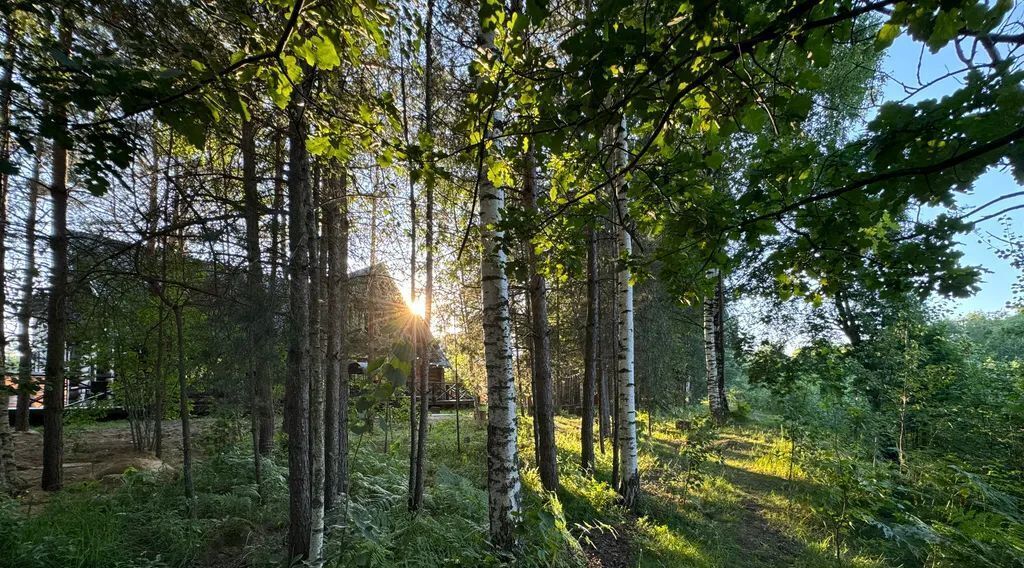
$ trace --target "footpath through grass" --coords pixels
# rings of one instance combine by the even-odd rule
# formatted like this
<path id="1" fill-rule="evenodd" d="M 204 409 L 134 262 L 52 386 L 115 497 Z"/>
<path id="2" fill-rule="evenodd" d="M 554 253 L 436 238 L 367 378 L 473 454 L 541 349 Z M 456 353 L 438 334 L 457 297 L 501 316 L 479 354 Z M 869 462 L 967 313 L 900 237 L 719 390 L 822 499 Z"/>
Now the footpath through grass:
<path id="1" fill-rule="evenodd" d="M 838 559 L 819 503 L 819 492 L 788 459 L 789 445 L 776 435 L 749 425 L 714 430 L 698 425 L 679 429 L 674 420 L 642 421 L 640 462 L 643 493 L 636 516 L 621 509 L 610 485 L 611 447 L 607 445 L 592 476 L 579 470 L 579 419 L 559 416 L 557 426 L 562 489 L 555 499 L 543 493 L 534 467 L 530 419 L 521 421 L 521 452 L 525 490 L 524 535 L 516 566 L 662 566 L 666 567 L 885 566 L 886 541 L 845 538 Z M 69 488 L 41 510 L 27 511 L 13 502 L 0 507 L 0 566 L 34 567 L 165 566 L 280 566 L 287 517 L 285 471 L 281 464 L 270 464 L 261 496 L 253 479 L 246 446 L 209 447 L 196 469 L 199 509 L 190 517 L 181 494 L 180 479 L 130 472 L 119 486 L 84 483 Z M 431 424 L 427 492 L 424 510 L 414 517 L 406 511 L 406 437 L 401 433 L 385 448 L 382 431 L 352 439 L 352 480 L 350 505 L 329 518 L 328 566 L 495 566 L 508 560 L 495 555 L 486 543 L 485 428 L 463 415 L 461 444 L 456 444 L 454 419 L 443 418 Z"/>
<path id="2" fill-rule="evenodd" d="M 679 429 L 675 420 L 641 420 L 640 457 L 642 495 L 636 516 L 619 509 L 610 485 L 611 449 L 599 454 L 594 480 L 579 471 L 579 419 L 560 417 L 557 424 L 563 489 L 559 494 L 570 529 L 585 544 L 594 540 L 597 549 L 588 551 L 592 565 L 670 567 L 887 566 L 881 551 L 889 545 L 884 541 L 865 542 L 854 538 L 844 539 L 837 562 L 834 544 L 820 507 L 820 489 L 809 483 L 798 467 L 790 469 L 789 444 L 777 435 L 754 426 L 734 426 L 716 430 L 687 422 Z M 616 556 L 602 557 L 610 541 L 616 542 Z M 623 561 L 617 551 L 627 543 L 630 557 Z"/>

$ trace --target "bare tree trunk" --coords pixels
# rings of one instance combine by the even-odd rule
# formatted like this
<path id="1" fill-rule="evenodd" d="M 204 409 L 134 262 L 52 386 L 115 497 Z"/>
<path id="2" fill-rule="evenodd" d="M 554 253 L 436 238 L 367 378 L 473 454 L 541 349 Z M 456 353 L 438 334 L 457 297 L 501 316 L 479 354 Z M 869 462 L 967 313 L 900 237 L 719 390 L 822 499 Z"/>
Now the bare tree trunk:
<path id="1" fill-rule="evenodd" d="M 581 442 L 581 467 L 586 471 L 593 471 L 595 464 L 594 441 L 594 401 L 598 362 L 598 298 L 597 251 L 596 232 L 592 223 L 587 229 L 587 315 L 584 351 L 584 374 L 582 400 Z"/>
<path id="2" fill-rule="evenodd" d="M 172 309 L 175 320 L 177 343 L 179 402 L 179 412 L 182 431 L 182 468 L 185 492 L 189 507 L 190 514 L 194 516 L 196 512 L 196 498 L 192 474 L 191 433 L 190 428 L 190 419 L 188 405 L 188 387 L 187 382 L 184 337 L 184 330 L 183 307 L 179 304 L 174 304 Z"/>
<path id="3" fill-rule="evenodd" d="M 325 507 L 330 510 L 347 490 L 348 458 L 348 369 L 345 363 L 343 342 L 347 327 L 347 281 L 348 261 L 347 180 L 345 171 L 341 171 L 330 178 L 331 191 L 325 211 L 325 239 L 328 247 L 327 340 L 326 380 L 327 386 L 325 420 L 327 425 L 326 454 Z"/>
<path id="4" fill-rule="evenodd" d="M 9 14 L 5 20 L 6 34 L 4 52 L 2 92 L 0 104 L 0 163 L 5 169 L 0 176 L 0 365 L 6 368 L 6 348 L 7 344 L 5 320 L 6 293 L 4 289 L 6 282 L 6 241 L 8 216 L 7 211 L 9 180 L 6 168 L 10 161 L 10 110 L 15 53 L 14 32 L 14 19 Z M 13 494 L 20 486 L 14 457 L 14 442 L 10 432 L 9 421 L 5 406 L 5 412 L 0 423 L 0 495 Z M 30 198 L 31 218 L 34 225 L 36 185 L 38 181 L 39 157 L 37 153 L 32 182 L 30 182 Z M 22 392 L 28 383 L 24 381 L 19 368 L 19 386 L 18 409 L 21 407 Z M 25 275 L 30 293 L 34 261 Z M 24 366 L 24 345 L 27 339 L 22 344 L 22 361 L 19 366 Z M 27 430 L 27 408 L 23 419 Z M 29 332 L 27 328 L 22 332 L 27 336 Z M 34 243 L 34 238 L 29 236 L 30 242 Z M 21 424 L 21 412 L 17 415 Z M 23 304 L 22 311 L 29 309 Z M 23 323 L 29 318 L 25 317 L 21 320 Z M 42 150 L 37 144 L 37 152 Z M 2 399 L 6 401 L 7 397 L 3 395 Z"/>
<path id="5" fill-rule="evenodd" d="M 417 441 L 416 470 L 412 509 L 417 511 L 421 507 L 425 489 L 428 419 L 428 398 L 429 372 L 432 352 L 430 328 L 433 293 L 433 241 L 434 175 L 432 169 L 427 171 L 424 185 L 426 190 L 425 239 L 425 267 L 423 331 L 419 390 L 421 394 L 418 437 Z M 424 131 L 431 139 L 433 135 L 433 67 L 434 63 L 433 40 L 433 24 L 434 0 L 427 0 L 427 9 L 425 27 L 424 104 Z"/>
<path id="6" fill-rule="evenodd" d="M 482 247 L 481 262 L 481 277 L 484 347 L 487 382 L 488 408 L 488 438 L 487 442 L 489 526 L 490 540 L 498 549 L 510 550 L 516 542 L 515 528 L 521 509 L 521 486 L 517 440 L 516 393 L 513 375 L 509 313 L 509 295 L 505 253 L 501 246 L 503 231 L 498 228 L 504 214 L 505 189 L 494 185 L 488 177 L 486 167 L 481 167 L 478 173 L 479 202 L 480 216 L 479 223 Z M 494 31 L 482 21 L 480 39 L 483 48 L 481 55 L 488 65 L 495 64 L 498 56 L 494 40 Z M 498 143 L 500 131 L 485 124 L 483 139 Z M 486 145 L 480 145 L 481 164 L 486 164 Z M 484 78 L 478 75 L 478 89 L 482 87 Z"/>
<path id="7" fill-rule="evenodd" d="M 724 423 L 725 415 L 718 385 L 718 355 L 716 345 L 717 332 L 716 328 L 717 312 L 716 292 L 711 292 L 705 298 L 703 304 L 704 336 L 704 344 L 706 367 L 706 377 L 710 414 L 717 423 Z M 708 274 L 713 278 L 717 278 L 717 270 L 713 270 Z"/>
<path id="8" fill-rule="evenodd" d="M 634 364 L 633 292 L 630 270 L 626 261 L 632 253 L 632 243 L 629 231 L 628 203 L 624 177 L 616 172 L 625 167 L 626 158 L 625 141 L 625 121 L 624 116 L 615 129 L 613 137 L 614 150 L 612 186 L 616 204 L 614 217 L 616 221 L 618 258 L 616 274 L 618 305 L 617 332 L 618 339 L 617 358 L 618 407 L 618 429 L 620 470 L 621 480 L 618 490 L 627 509 L 634 507 L 640 488 L 636 423 Z"/>
<path id="9" fill-rule="evenodd" d="M 6 366 L 6 328 L 4 324 L 6 293 L 4 289 L 6 281 L 6 241 L 8 216 L 7 209 L 9 186 L 9 179 L 6 168 L 10 161 L 10 114 L 15 56 L 15 21 L 9 13 L 5 19 L 6 37 L 4 48 L 2 91 L 0 95 L 0 148 L 0 164 L 6 167 L 0 175 L 0 364 Z M 14 443 L 10 431 L 6 412 L 0 424 L 0 495 L 13 493 L 20 485 L 14 459 Z M 22 422 L 26 430 L 28 426 L 28 409 L 21 410 L 23 401 L 28 402 L 28 396 L 24 393 L 32 377 L 29 371 L 29 381 L 24 381 L 19 368 L 17 422 L 20 429 Z M 30 183 L 31 206 L 34 216 L 35 200 L 35 187 L 38 182 L 39 156 L 41 149 L 37 146 L 33 179 Z M 31 291 L 31 269 L 26 274 Z"/>
<path id="10" fill-rule="evenodd" d="M 273 188 L 273 212 L 270 225 L 271 243 L 269 258 L 270 269 L 267 290 L 268 303 L 266 307 L 270 326 L 268 330 L 271 334 L 270 343 L 275 345 L 278 333 L 272 316 L 278 305 L 278 279 L 281 251 L 281 246 L 284 240 L 280 219 L 284 208 L 285 196 L 284 181 L 284 160 L 282 156 L 282 142 L 280 134 L 274 136 L 274 154 L 275 170 Z M 269 374 L 265 382 L 257 382 L 257 398 L 265 403 L 260 410 L 264 413 L 259 419 L 258 450 L 261 456 L 268 458 L 273 454 L 274 446 L 275 417 L 274 410 L 273 379 Z"/>
<path id="11" fill-rule="evenodd" d="M 529 292 L 533 346 L 532 385 L 535 410 L 534 419 L 537 431 L 536 458 L 543 487 L 548 491 L 557 491 L 559 485 L 555 436 L 553 391 L 549 324 L 547 302 L 547 284 L 539 269 L 534 246 L 527 244 L 527 260 L 529 275 Z M 526 209 L 536 214 L 538 210 L 535 151 L 532 146 L 524 153 L 524 179 L 523 198 Z"/>
<path id="12" fill-rule="evenodd" d="M 166 388 L 163 365 L 165 343 L 164 312 L 165 308 L 162 291 L 163 282 L 166 278 L 166 248 L 162 248 L 160 262 L 161 280 L 152 277 L 148 279 L 149 294 L 158 303 L 158 319 L 157 350 L 154 372 L 155 394 L 154 398 L 152 451 L 156 457 L 161 458 L 163 453 L 162 438 L 162 430 L 165 407 L 165 396 Z M 156 271 L 156 235 L 160 220 L 159 199 L 159 146 L 155 124 L 152 136 L 152 149 L 147 226 L 146 254 L 148 261 L 148 271 Z"/>
<path id="13" fill-rule="evenodd" d="M 722 271 L 718 271 L 718 277 L 716 283 L 715 323 L 714 328 L 715 332 L 716 370 L 716 385 L 723 415 L 728 416 L 729 408 L 726 392 L 725 361 L 725 335 L 724 318 L 725 314 L 724 305 L 725 301 Z"/>
<path id="14" fill-rule="evenodd" d="M 152 450 L 157 458 L 163 458 L 162 443 L 162 425 L 165 408 L 165 395 L 166 389 L 164 372 L 165 336 L 164 320 L 165 316 L 165 306 L 161 301 L 158 306 L 157 350 L 154 368 L 155 386 L 155 397 L 153 415 L 153 427 Z"/>
<path id="15" fill-rule="evenodd" d="M 338 324 L 337 313 L 341 306 L 337 287 L 339 280 L 338 212 L 339 188 L 341 174 L 332 170 L 326 177 L 324 201 L 323 241 L 322 246 L 327 252 L 326 281 L 326 308 L 325 321 L 326 349 L 324 366 L 325 390 L 324 419 L 325 423 L 324 448 L 325 471 L 324 492 L 324 507 L 327 512 L 333 509 L 339 494 L 339 452 L 341 448 L 339 426 L 339 407 L 340 397 L 339 376 L 341 364 L 340 340 L 341 334 Z"/>
<path id="16" fill-rule="evenodd" d="M 270 397 L 270 367 L 273 356 L 273 312 L 267 308 L 268 298 L 264 279 L 260 241 L 260 222 L 262 210 L 257 183 L 255 138 L 257 134 L 256 124 L 249 119 L 242 123 L 241 141 L 242 178 L 246 238 L 249 352 L 251 387 L 251 410 L 254 470 L 258 486 L 262 486 L 262 472 L 261 433 L 265 428 L 264 421 L 273 419 Z"/>
<path id="17" fill-rule="evenodd" d="M 408 497 L 407 504 L 409 511 L 416 512 L 418 505 L 416 490 L 419 474 L 418 441 L 418 423 L 416 418 L 417 404 L 417 376 L 420 372 L 419 357 L 424 356 L 420 351 L 420 339 L 415 321 L 411 327 L 412 359 L 412 375 L 408 383 L 410 400 L 409 421 L 409 430 L 410 434 L 409 447 Z M 410 282 L 409 301 L 414 303 L 416 296 L 417 248 L 416 244 L 417 232 L 417 209 L 414 178 L 412 177 L 413 165 L 410 159 L 408 166 L 409 171 L 408 188 L 408 196 L 410 212 Z M 404 142 L 407 146 L 411 144 L 409 126 L 408 109 L 409 105 L 406 82 L 406 68 L 405 55 L 403 51 L 400 78 L 400 83 L 402 102 L 402 121 Z M 426 393 L 421 391 L 418 396 L 425 397 Z"/>
<path id="18" fill-rule="evenodd" d="M 320 167 L 314 169 L 312 206 L 307 210 L 310 268 L 309 340 L 311 357 L 310 370 L 310 409 L 309 420 L 311 479 L 311 536 L 309 558 L 310 565 L 319 566 L 323 564 L 322 554 L 324 534 L 325 446 L 325 388 L 323 372 L 324 355 L 321 343 L 321 291 L 322 277 L 321 270 L 320 241 L 318 229 L 321 204 L 320 193 Z"/>
<path id="19" fill-rule="evenodd" d="M 601 440 L 600 453 L 605 454 L 605 440 L 610 437 L 614 446 L 614 429 L 611 423 L 613 414 L 613 396 L 609 382 L 612 366 L 609 362 L 614 351 L 614 323 L 617 318 L 616 314 L 614 294 L 609 294 L 607 289 L 609 280 L 601 274 L 606 271 L 601 267 L 607 267 L 608 263 L 599 261 L 597 268 L 598 282 L 597 287 L 599 316 L 597 328 L 598 334 L 598 381 L 599 397 L 598 418 Z M 603 230 L 597 234 L 597 248 L 599 257 L 607 259 L 610 255 L 602 249 L 607 248 L 607 238 Z"/>
<path id="20" fill-rule="evenodd" d="M 32 368 L 31 321 L 35 275 L 37 271 L 36 262 L 36 234 L 38 197 L 41 187 L 40 180 L 41 164 L 43 149 L 41 140 L 37 140 L 32 173 L 28 189 L 28 211 L 25 228 L 26 264 L 24 278 L 21 291 L 21 301 L 18 313 L 19 372 L 17 384 L 18 388 L 15 426 L 18 431 L 26 432 L 29 427 L 30 398 L 35 391 L 31 373 Z M 0 263 L 4 253 L 0 252 Z"/>
<path id="21" fill-rule="evenodd" d="M 269 457 L 273 448 L 274 417 L 273 413 L 271 365 L 274 358 L 273 336 L 274 332 L 273 311 L 269 307 L 273 301 L 264 278 L 260 244 L 260 219 L 262 215 L 262 207 L 257 189 L 255 142 L 255 125 L 248 121 L 242 126 L 250 131 L 243 134 L 243 171 L 246 207 L 246 225 L 249 286 L 254 302 L 250 307 L 252 318 L 252 343 L 255 364 L 253 368 L 256 435 L 256 452 L 261 456 Z"/>
<path id="22" fill-rule="evenodd" d="M 289 164 L 288 179 L 289 209 L 289 320 L 288 367 L 286 382 L 286 399 L 285 426 L 288 437 L 289 463 L 289 513 L 288 556 L 291 561 L 308 559 L 310 554 L 312 520 L 310 444 L 309 433 L 311 348 L 309 340 L 310 306 L 310 263 L 308 213 L 311 204 L 310 169 L 309 156 L 305 144 L 309 126 L 305 114 L 304 96 L 310 91 L 312 79 L 307 77 L 294 92 L 288 111 Z"/>
<path id="23" fill-rule="evenodd" d="M 52 172 L 50 188 L 52 201 L 51 286 L 47 312 L 47 332 L 46 377 L 44 392 L 44 419 L 42 489 L 55 492 L 63 487 L 63 416 L 65 392 L 65 355 L 68 318 L 67 307 L 68 285 L 68 245 L 67 212 L 68 196 L 67 177 L 68 151 L 59 138 L 54 138 L 52 146 Z M 70 52 L 72 34 L 67 14 L 62 12 L 60 17 L 59 30 L 61 48 L 66 53 Z M 67 108 L 61 105 L 54 109 L 55 121 L 61 130 L 67 127 Z"/>

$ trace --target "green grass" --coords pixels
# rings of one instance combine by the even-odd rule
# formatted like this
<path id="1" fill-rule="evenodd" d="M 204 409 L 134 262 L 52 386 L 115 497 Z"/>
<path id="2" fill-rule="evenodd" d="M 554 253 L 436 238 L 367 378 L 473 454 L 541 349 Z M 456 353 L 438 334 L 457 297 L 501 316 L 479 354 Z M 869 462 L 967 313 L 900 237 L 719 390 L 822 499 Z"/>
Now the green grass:
<path id="1" fill-rule="evenodd" d="M 717 430 L 702 427 L 686 432 L 677 431 L 672 420 L 655 420 L 653 434 L 644 422 L 640 439 L 643 492 L 635 515 L 622 509 L 610 484 L 611 450 L 598 454 L 594 475 L 580 471 L 579 419 L 559 416 L 557 426 L 561 488 L 557 495 L 543 492 L 533 462 L 532 427 L 528 417 L 520 422 L 524 509 L 522 539 L 516 566 L 582 566 L 585 562 L 581 545 L 615 534 L 629 544 L 635 565 L 643 567 L 836 566 L 833 545 L 820 513 L 819 491 L 797 466 L 789 480 L 790 444 L 776 433 L 747 425 Z M 287 515 L 285 469 L 281 463 L 266 465 L 267 479 L 261 499 L 254 482 L 247 447 L 234 445 L 211 453 L 196 465 L 196 483 L 200 501 L 194 519 L 188 515 L 179 480 L 134 472 L 115 488 L 92 483 L 67 488 L 42 509 L 26 514 L 13 503 L 0 504 L 0 564 L 23 567 L 176 566 L 281 566 Z M 330 516 L 326 556 L 329 566 L 494 566 L 506 561 L 488 547 L 485 482 L 485 429 L 463 416 L 461 450 L 456 446 L 453 419 L 433 423 L 429 434 L 427 491 L 422 512 L 413 517 L 406 509 L 407 441 L 403 431 L 385 449 L 382 430 L 353 440 L 350 503 Z M 843 545 L 842 566 L 885 566 L 885 541 L 862 541 L 852 536 Z M 405 422 L 398 422 L 394 430 L 405 430 Z"/>

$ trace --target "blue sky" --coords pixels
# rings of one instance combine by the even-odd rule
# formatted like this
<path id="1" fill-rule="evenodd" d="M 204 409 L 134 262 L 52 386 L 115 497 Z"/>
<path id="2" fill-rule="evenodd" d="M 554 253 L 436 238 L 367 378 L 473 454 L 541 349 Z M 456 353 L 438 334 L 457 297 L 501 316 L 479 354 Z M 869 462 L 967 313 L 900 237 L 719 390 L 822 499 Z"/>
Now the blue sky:
<path id="1" fill-rule="evenodd" d="M 955 301 L 953 308 L 960 314 L 976 311 L 994 311 L 1004 309 L 1010 297 L 1010 286 L 1017 277 L 1017 271 L 1006 261 L 999 259 L 982 238 L 987 236 L 986 230 L 1001 237 L 1002 228 L 997 218 L 977 225 L 975 234 L 964 235 L 960 240 L 965 264 L 981 266 L 990 272 L 983 276 L 980 292 L 969 298 Z M 964 67 L 952 47 L 935 54 L 921 50 L 921 44 L 902 35 L 889 49 L 881 67 L 891 78 L 883 85 L 883 97 L 887 100 L 902 100 L 907 96 L 900 83 L 915 85 L 923 83 Z M 977 180 L 972 193 L 961 196 L 957 204 L 965 210 L 985 203 L 997 196 L 1023 189 L 1008 172 L 991 170 Z M 960 86 L 955 78 L 941 80 L 909 101 L 943 97 Z M 1018 210 L 1010 214 L 1014 227 L 1024 229 L 1024 211 Z M 1005 204 L 1020 203 L 1019 199 Z M 999 211 L 994 206 L 992 212 Z"/>

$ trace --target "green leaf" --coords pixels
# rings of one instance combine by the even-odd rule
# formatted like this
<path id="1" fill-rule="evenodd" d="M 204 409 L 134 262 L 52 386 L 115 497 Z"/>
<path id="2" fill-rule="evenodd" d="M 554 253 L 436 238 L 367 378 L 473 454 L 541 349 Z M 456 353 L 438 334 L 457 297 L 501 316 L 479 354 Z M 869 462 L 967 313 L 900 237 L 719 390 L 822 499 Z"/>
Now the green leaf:
<path id="1" fill-rule="evenodd" d="M 901 34 L 901 29 L 899 25 L 888 23 L 883 25 L 879 31 L 875 41 L 876 48 L 880 50 L 890 47 L 897 37 Z"/>
<path id="2" fill-rule="evenodd" d="M 706 157 L 704 161 L 707 166 L 712 169 L 715 170 L 719 169 L 723 164 L 725 160 L 724 154 L 718 151 L 714 151 Z"/>
<path id="3" fill-rule="evenodd" d="M 395 388 L 406 385 L 407 375 L 393 365 L 387 365 L 383 370 L 384 375 Z"/>

